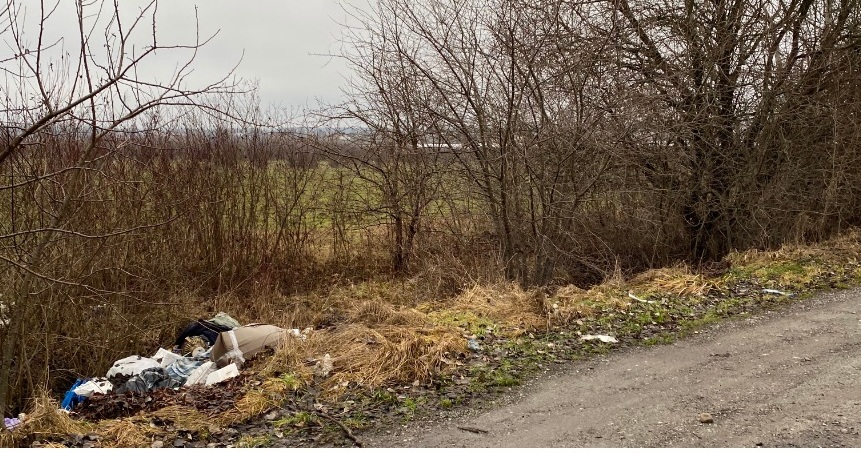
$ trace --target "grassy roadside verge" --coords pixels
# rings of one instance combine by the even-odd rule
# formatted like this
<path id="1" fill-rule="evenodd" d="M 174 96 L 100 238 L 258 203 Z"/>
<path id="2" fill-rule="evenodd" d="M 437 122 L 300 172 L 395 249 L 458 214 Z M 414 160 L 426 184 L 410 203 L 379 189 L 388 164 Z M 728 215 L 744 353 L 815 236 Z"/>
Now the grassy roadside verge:
<path id="1" fill-rule="evenodd" d="M 117 416 L 83 419 L 56 413 L 56 404 L 46 397 L 35 402 L 30 422 L 2 439 L 3 445 L 40 445 L 151 446 L 155 441 L 171 447 L 176 442 L 205 446 L 352 446 L 364 430 L 408 421 L 424 414 L 446 411 L 490 398 L 550 366 L 606 352 L 624 345 L 669 343 L 718 320 L 755 313 L 824 291 L 861 285 L 861 234 L 855 232 L 815 246 L 787 246 L 777 251 L 732 253 L 725 267 L 705 276 L 682 266 L 649 271 L 626 280 L 619 277 L 587 290 L 571 286 L 524 291 L 511 284 L 475 286 L 450 299 L 426 301 L 410 297 L 409 285 L 384 283 L 347 288 L 327 296 L 330 304 L 313 306 L 329 313 L 330 325 L 313 331 L 305 340 L 292 340 L 270 357 L 258 359 L 239 379 L 208 394 L 160 392 Z M 611 335 L 619 342 L 583 341 L 582 335 Z M 213 408 L 211 401 L 227 401 Z M 326 354 L 333 365 L 328 371 Z"/>

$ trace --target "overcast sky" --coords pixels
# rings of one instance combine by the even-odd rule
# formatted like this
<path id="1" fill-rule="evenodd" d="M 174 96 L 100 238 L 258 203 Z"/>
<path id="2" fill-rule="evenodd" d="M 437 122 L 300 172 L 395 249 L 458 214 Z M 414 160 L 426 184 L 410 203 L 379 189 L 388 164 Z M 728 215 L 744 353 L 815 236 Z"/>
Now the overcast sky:
<path id="1" fill-rule="evenodd" d="M 350 71 L 342 59 L 326 56 L 341 53 L 342 25 L 348 22 L 348 15 L 336 0 L 160 0 L 155 17 L 158 46 L 195 44 L 198 23 L 201 38 L 214 36 L 194 58 L 192 75 L 186 78 L 186 87 L 195 89 L 219 80 L 238 64 L 234 74 L 243 79 L 257 81 L 262 107 L 294 108 L 309 105 L 337 103 L 342 98 L 341 89 Z M 23 61 L 15 56 L 23 53 L 31 64 L 41 61 L 45 73 L 55 75 L 54 83 L 62 85 L 64 80 L 74 80 L 80 43 L 75 3 L 67 0 L 20 0 L 12 10 L 18 11 L 13 30 L 0 20 L 0 61 L 5 69 L 12 70 Z M 112 21 L 112 0 L 84 1 L 85 30 L 89 39 L 88 52 L 95 64 L 105 64 L 109 49 L 119 49 L 116 39 L 117 23 Z M 134 53 L 152 44 L 152 0 L 119 0 L 120 23 L 124 31 L 132 30 L 127 47 Z M 192 56 L 190 51 L 164 49 L 146 58 L 136 73 L 141 79 L 163 84 Z M 26 83 L 12 76 L 13 72 L 5 71 L 0 74 L 0 89 L 22 85 L 22 97 L 37 89 L 30 78 Z M 43 32 L 41 60 L 28 50 L 39 48 L 39 35 Z M 353 6 L 367 4 L 367 0 L 343 0 Z M 107 29 L 107 42 L 114 42 L 110 47 L 105 46 Z M 131 25 L 141 18 L 136 29 Z M 67 53 L 72 59 L 62 60 Z"/>
<path id="2" fill-rule="evenodd" d="M 345 14 L 336 0 L 165 0 L 159 3 L 159 36 L 167 41 L 174 36 L 187 36 L 196 6 L 202 34 L 219 33 L 197 61 L 198 70 L 216 74 L 242 59 L 237 72 L 244 79 L 258 79 L 262 103 L 280 105 L 284 107 L 315 103 L 318 98 L 326 102 L 336 102 L 340 97 L 340 87 L 348 70 L 341 60 L 315 55 L 337 53 L 341 34 L 339 23 L 345 23 Z"/>

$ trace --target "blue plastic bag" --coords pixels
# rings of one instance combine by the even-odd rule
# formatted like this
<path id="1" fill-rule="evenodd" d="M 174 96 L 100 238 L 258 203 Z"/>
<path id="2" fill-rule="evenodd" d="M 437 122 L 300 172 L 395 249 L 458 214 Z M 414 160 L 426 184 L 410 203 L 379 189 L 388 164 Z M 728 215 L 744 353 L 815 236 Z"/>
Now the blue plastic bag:
<path id="1" fill-rule="evenodd" d="M 69 411 L 77 405 L 86 400 L 86 397 L 81 396 L 76 394 L 74 390 L 81 385 L 90 380 L 88 379 L 81 379 L 79 378 L 65 394 L 64 398 L 61 404 L 61 408 Z"/>

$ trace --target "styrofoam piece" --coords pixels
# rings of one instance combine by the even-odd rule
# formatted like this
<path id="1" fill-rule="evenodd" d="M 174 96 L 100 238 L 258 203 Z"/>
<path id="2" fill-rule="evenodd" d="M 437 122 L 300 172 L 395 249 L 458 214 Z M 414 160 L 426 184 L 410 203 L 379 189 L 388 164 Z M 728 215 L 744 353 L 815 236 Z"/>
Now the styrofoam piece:
<path id="1" fill-rule="evenodd" d="M 239 372 L 238 368 L 234 362 L 228 365 L 209 374 L 206 379 L 205 385 L 208 386 L 239 376 Z"/>
<path id="2" fill-rule="evenodd" d="M 618 341 L 615 337 L 607 335 L 583 335 L 579 338 L 584 341 L 594 340 L 598 340 L 605 343 L 618 343 Z"/>
<path id="3" fill-rule="evenodd" d="M 163 348 L 160 348 L 155 355 L 150 358 L 157 361 L 162 366 L 160 367 L 166 368 L 173 363 L 183 357 L 182 356 L 174 353 Z"/>

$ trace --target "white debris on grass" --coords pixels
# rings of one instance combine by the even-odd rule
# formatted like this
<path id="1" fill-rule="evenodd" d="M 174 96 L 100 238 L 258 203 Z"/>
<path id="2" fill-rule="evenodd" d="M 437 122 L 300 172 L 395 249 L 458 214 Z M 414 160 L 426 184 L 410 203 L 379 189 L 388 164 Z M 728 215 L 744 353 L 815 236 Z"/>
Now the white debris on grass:
<path id="1" fill-rule="evenodd" d="M 116 375 L 121 375 L 134 376 L 138 375 L 143 371 L 150 368 L 162 368 L 161 364 L 156 360 L 151 358 L 139 356 L 130 356 L 115 362 L 106 375 L 107 378 L 111 378 Z"/>
<path id="2" fill-rule="evenodd" d="M 318 360 L 314 367 L 314 373 L 316 376 L 325 378 L 330 374 L 333 369 L 333 361 L 330 355 L 327 353 L 322 358 Z"/>
<path id="3" fill-rule="evenodd" d="M 173 363 L 182 358 L 182 356 L 174 353 L 163 348 L 159 348 L 156 354 L 151 357 L 151 358 L 159 363 L 162 368 L 166 368 Z"/>
<path id="4" fill-rule="evenodd" d="M 583 335 L 579 338 L 584 341 L 598 340 L 605 343 L 618 343 L 618 341 L 615 337 L 607 335 Z"/>
<path id="5" fill-rule="evenodd" d="M 107 380 L 99 378 L 92 380 L 80 385 L 74 389 L 74 394 L 85 397 L 89 397 L 95 394 L 107 394 L 113 390 L 113 385 Z"/>
<path id="6" fill-rule="evenodd" d="M 205 383 L 207 379 L 210 374 L 217 370 L 217 367 L 215 363 L 211 361 L 207 361 L 193 371 L 189 375 L 185 382 L 184 386 L 189 386 L 197 384 L 201 384 Z"/>
<path id="7" fill-rule="evenodd" d="M 643 303 L 653 304 L 656 302 L 640 298 L 635 295 L 630 291 L 628 293 L 628 297 L 636 301 Z"/>
<path id="8" fill-rule="evenodd" d="M 212 372 L 206 377 L 205 385 L 208 386 L 239 376 L 239 371 L 236 364 L 232 363 L 222 368 Z"/>

